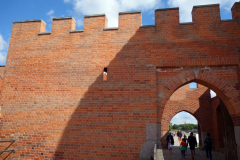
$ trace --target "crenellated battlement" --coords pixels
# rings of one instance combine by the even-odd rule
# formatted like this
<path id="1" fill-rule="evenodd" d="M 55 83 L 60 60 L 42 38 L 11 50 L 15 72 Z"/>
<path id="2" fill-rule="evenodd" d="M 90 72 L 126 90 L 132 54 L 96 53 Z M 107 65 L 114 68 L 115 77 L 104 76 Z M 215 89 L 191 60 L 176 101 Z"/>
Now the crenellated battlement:
<path id="1" fill-rule="evenodd" d="M 231 9 L 232 15 L 232 19 L 239 19 L 240 17 L 240 2 L 235 2 Z"/>
<path id="2" fill-rule="evenodd" d="M 219 4 L 214 4 L 212 5 L 208 5 L 194 6 L 192 10 L 192 18 L 193 22 L 196 22 L 198 24 L 205 24 L 216 23 L 220 23 L 221 19 L 220 14 L 220 9 Z"/>
<path id="3" fill-rule="evenodd" d="M 14 21 L 13 24 L 13 28 L 12 33 L 14 33 L 20 31 L 26 31 L 30 32 L 41 33 L 46 31 L 46 24 L 43 20 L 39 19 L 37 19 L 35 20 L 18 21 Z"/>
<path id="4" fill-rule="evenodd" d="M 130 30 L 135 31 L 140 28 L 153 27 L 159 27 L 162 29 L 166 29 L 171 26 L 182 25 L 209 25 L 224 22 L 233 22 L 238 21 L 238 18 L 240 18 L 240 2 L 236 2 L 233 6 L 231 10 L 233 19 L 229 20 L 221 20 L 220 13 L 220 9 L 219 4 L 206 5 L 194 6 L 192 10 L 192 18 L 193 22 L 189 22 L 181 23 L 179 21 L 179 8 L 175 8 L 157 9 L 155 11 L 155 25 L 150 25 L 142 26 L 142 18 L 141 11 L 125 12 L 119 12 L 119 27 L 107 28 L 107 18 L 105 14 L 101 14 L 87 15 L 84 16 L 84 30 L 75 30 L 76 22 L 73 17 L 63 17 L 53 18 L 52 28 L 51 32 L 46 32 L 46 24 L 43 20 L 39 19 L 36 20 L 18 21 L 13 22 L 14 30 L 26 31 L 34 33 L 38 33 L 38 35 L 60 34 L 73 33 L 91 32 L 110 31 L 114 31 L 119 30 L 124 31 L 128 31 Z"/>
<path id="5" fill-rule="evenodd" d="M 84 30 L 75 30 L 76 26 L 76 20 L 72 17 L 63 17 L 53 18 L 52 27 L 51 32 L 46 32 L 46 24 L 43 20 L 39 19 L 34 20 L 18 21 L 13 22 L 13 31 L 27 31 L 29 34 L 32 33 L 40 35 L 47 35 L 54 34 L 54 35 L 70 33 L 94 32 L 107 31 L 115 31 L 119 30 L 124 31 L 128 31 L 130 30 L 135 31 L 140 28 L 156 27 L 160 27 L 162 29 L 166 29 L 172 26 L 182 25 L 186 26 L 191 25 L 208 25 L 225 22 L 236 22 L 240 16 L 240 2 L 236 2 L 231 9 L 232 13 L 232 19 L 226 20 L 221 20 L 220 13 L 220 9 L 219 4 L 206 5 L 194 6 L 192 10 L 192 18 L 193 22 L 189 22 L 179 23 L 179 8 L 175 8 L 155 9 L 155 25 L 148 25 L 142 26 L 142 18 L 141 11 L 123 12 L 119 12 L 119 26 L 117 27 L 107 28 L 107 23 L 108 23 L 106 15 L 104 14 L 84 15 Z"/>

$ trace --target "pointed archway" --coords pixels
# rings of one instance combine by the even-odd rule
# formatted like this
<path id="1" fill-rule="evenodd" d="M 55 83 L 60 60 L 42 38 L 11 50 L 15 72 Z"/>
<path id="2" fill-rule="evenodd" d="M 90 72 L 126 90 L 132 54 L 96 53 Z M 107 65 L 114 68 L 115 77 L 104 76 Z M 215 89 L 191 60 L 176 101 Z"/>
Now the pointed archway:
<path id="1" fill-rule="evenodd" d="M 158 123 L 161 123 L 162 127 L 161 126 L 163 136 L 164 134 L 165 114 L 169 114 L 166 108 L 168 101 L 175 91 L 188 83 L 193 82 L 200 84 L 214 91 L 219 97 L 222 101 L 230 115 L 232 121 L 234 125 L 235 132 L 236 134 L 240 129 L 240 121 L 239 119 L 240 115 L 240 111 L 238 110 L 240 102 L 239 94 L 238 89 L 238 74 L 237 66 L 225 66 L 220 69 L 216 67 L 195 67 L 189 68 L 191 67 L 171 68 L 157 68 L 157 84 L 158 106 Z M 235 133 L 236 143 L 239 149 L 239 139 Z M 227 73 L 232 74 L 231 80 L 226 74 L 221 73 Z M 205 113 L 205 118 L 207 118 L 212 114 Z M 210 105 L 210 100 L 208 101 L 209 105 Z M 211 124 L 208 126 L 212 126 Z M 210 96 L 210 90 L 209 91 Z M 208 109 L 205 110 L 208 111 Z"/>

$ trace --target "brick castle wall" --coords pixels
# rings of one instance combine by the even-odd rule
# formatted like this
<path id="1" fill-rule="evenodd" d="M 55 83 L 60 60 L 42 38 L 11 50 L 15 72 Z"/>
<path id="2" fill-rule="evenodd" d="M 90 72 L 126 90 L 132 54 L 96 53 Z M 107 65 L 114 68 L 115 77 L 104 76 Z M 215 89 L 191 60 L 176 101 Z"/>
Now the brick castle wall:
<path id="1" fill-rule="evenodd" d="M 105 29 L 107 20 L 105 15 L 84 16 L 84 31 L 75 31 L 75 21 L 70 17 L 53 19 L 51 33 L 45 33 L 46 24 L 40 20 L 13 23 L 13 25 L 1 95 L 1 107 L 3 115 L 3 123 L 1 127 L 2 139 L 13 139 L 17 140 L 15 147 L 17 151 L 14 157 L 24 159 L 116 159 L 136 159 L 143 155 L 141 148 L 148 139 L 146 128 L 146 124 L 161 124 L 165 105 L 173 92 L 185 84 L 194 81 L 213 89 L 224 102 L 236 126 L 240 125 L 239 94 L 239 54 L 240 34 L 238 18 L 240 3 L 236 2 L 232 10 L 234 20 L 221 21 L 219 5 L 199 6 L 193 8 L 193 23 L 179 23 L 179 8 L 155 10 L 155 26 L 141 26 L 141 12 L 119 13 L 119 28 Z M 103 71 L 107 66 L 107 81 L 103 81 Z"/>

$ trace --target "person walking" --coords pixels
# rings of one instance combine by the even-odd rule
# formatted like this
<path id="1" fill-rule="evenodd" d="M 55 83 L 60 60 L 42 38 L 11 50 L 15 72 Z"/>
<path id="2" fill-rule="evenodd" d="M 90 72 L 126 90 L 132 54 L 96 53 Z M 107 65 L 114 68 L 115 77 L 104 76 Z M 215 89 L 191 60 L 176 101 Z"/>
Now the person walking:
<path id="1" fill-rule="evenodd" d="M 186 144 L 186 148 L 185 153 L 187 156 L 187 147 L 188 147 L 187 143 L 187 139 L 185 134 L 184 133 L 184 138 L 181 140 L 184 141 Z"/>
<path id="2" fill-rule="evenodd" d="M 192 158 L 192 160 L 194 160 L 194 155 L 195 145 L 197 148 L 197 144 L 196 137 L 193 136 L 193 132 L 191 132 L 189 138 L 188 136 L 188 140 L 187 140 L 190 147 L 191 154 Z"/>
<path id="3" fill-rule="evenodd" d="M 169 134 L 166 139 L 167 141 L 168 149 L 170 154 L 172 154 L 172 148 L 174 144 L 174 140 L 172 135 L 169 131 Z"/>
<path id="4" fill-rule="evenodd" d="M 212 160 L 212 152 L 211 154 L 212 148 L 212 138 L 210 137 L 210 133 L 207 133 L 207 136 L 205 136 L 204 143 L 206 151 L 207 159 L 209 160 L 209 156 L 210 158 L 210 160 Z"/>
<path id="5" fill-rule="evenodd" d="M 180 129 L 179 129 L 177 133 L 177 135 L 179 143 L 181 143 L 182 139 L 182 133 Z"/>
<path id="6" fill-rule="evenodd" d="M 185 154 L 186 146 L 187 146 L 186 142 L 185 142 L 182 140 L 179 147 L 181 151 L 182 158 L 186 159 L 185 158 Z"/>

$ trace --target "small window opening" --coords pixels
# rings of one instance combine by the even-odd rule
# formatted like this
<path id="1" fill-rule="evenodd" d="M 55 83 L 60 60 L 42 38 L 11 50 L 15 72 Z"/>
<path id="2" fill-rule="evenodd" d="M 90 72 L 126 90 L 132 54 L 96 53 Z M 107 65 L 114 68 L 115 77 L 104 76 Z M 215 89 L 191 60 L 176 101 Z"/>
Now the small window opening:
<path id="1" fill-rule="evenodd" d="M 193 82 L 191 83 L 190 84 L 190 89 L 197 89 L 198 87 L 197 88 L 197 83 Z"/>
<path id="2" fill-rule="evenodd" d="M 105 67 L 103 71 L 103 81 L 107 81 L 107 68 Z"/>

